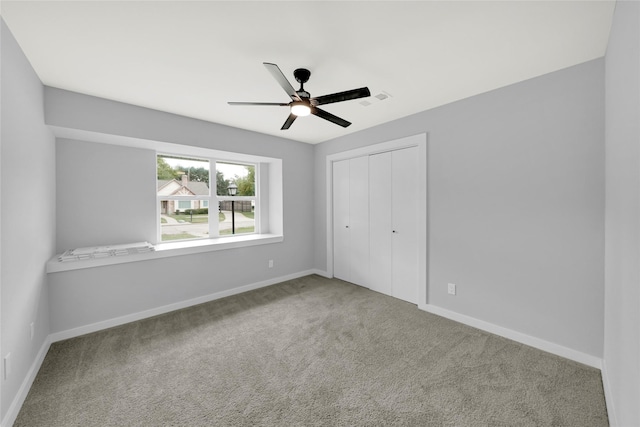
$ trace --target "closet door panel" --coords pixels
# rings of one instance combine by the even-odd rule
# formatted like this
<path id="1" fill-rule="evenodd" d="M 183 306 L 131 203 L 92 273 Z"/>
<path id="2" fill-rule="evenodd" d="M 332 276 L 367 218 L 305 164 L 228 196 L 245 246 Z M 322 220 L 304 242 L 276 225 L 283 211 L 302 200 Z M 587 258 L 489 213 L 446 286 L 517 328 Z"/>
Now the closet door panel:
<path id="1" fill-rule="evenodd" d="M 350 187 L 349 190 L 349 214 L 350 250 L 351 282 L 362 286 L 369 287 L 369 269 L 370 265 L 369 242 L 369 175 L 368 171 L 369 167 L 368 156 L 364 156 L 349 160 Z"/>
<path id="2" fill-rule="evenodd" d="M 392 222 L 392 251 L 393 255 L 392 268 L 392 279 L 393 287 L 392 296 L 416 304 L 418 300 L 418 238 L 417 234 L 418 216 L 418 207 L 417 186 L 420 185 L 418 181 L 418 149 L 414 147 L 393 151 L 391 161 L 393 202 L 391 208 Z"/>
<path id="3" fill-rule="evenodd" d="M 333 163 L 333 214 L 334 268 L 334 276 L 343 280 L 351 281 L 350 239 L 349 224 L 350 219 L 349 214 L 349 182 L 350 178 L 349 167 L 349 160 L 344 160 Z"/>
<path id="4" fill-rule="evenodd" d="M 370 229 L 370 289 L 392 296 L 392 219 L 391 215 L 392 193 L 391 152 L 369 155 L 369 169 Z"/>

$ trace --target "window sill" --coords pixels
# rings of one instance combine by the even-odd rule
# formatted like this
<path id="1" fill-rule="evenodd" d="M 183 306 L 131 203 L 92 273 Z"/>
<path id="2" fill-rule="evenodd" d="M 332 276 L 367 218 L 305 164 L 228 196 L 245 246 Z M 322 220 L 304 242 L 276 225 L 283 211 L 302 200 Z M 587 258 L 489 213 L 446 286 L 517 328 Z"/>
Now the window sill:
<path id="1" fill-rule="evenodd" d="M 146 253 L 122 256 L 117 256 L 105 258 L 64 262 L 58 261 L 57 255 L 46 263 L 46 273 L 53 273 L 111 265 L 150 260 L 222 250 L 283 242 L 283 235 L 271 234 L 254 235 L 246 235 L 213 239 L 206 239 L 165 243 L 160 243 L 155 246 L 155 251 Z"/>

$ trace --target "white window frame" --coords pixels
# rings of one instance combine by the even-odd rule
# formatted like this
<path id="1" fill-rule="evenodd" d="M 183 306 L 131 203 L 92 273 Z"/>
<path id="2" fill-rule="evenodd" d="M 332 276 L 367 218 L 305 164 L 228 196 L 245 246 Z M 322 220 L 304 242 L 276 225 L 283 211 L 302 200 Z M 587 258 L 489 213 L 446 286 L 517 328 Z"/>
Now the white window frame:
<path id="1" fill-rule="evenodd" d="M 170 157 L 182 157 L 195 160 L 208 161 L 209 165 L 209 195 L 174 195 L 170 196 L 162 195 L 158 195 L 156 190 L 156 229 L 157 243 L 162 244 L 169 243 L 174 241 L 162 241 L 162 225 L 161 221 L 162 201 L 167 200 L 185 201 L 198 200 L 204 200 L 208 201 L 209 217 L 208 237 L 201 237 L 189 239 L 181 239 L 176 242 L 190 242 L 209 239 L 225 239 L 237 236 L 256 235 L 261 234 L 260 207 L 260 163 L 248 162 L 231 158 L 218 158 L 195 156 L 183 153 L 170 153 L 157 151 L 155 156 Z M 254 196 L 217 196 L 217 186 L 212 183 L 216 183 L 217 163 L 222 163 L 252 166 L 255 168 Z M 255 206 L 254 211 L 254 232 L 237 234 L 223 235 L 219 235 L 218 210 L 219 202 L 226 200 L 233 200 L 237 201 L 248 200 L 254 201 Z"/>
<path id="2" fill-rule="evenodd" d="M 260 174 L 260 163 L 253 163 L 231 160 L 225 160 L 217 159 L 217 162 L 245 166 L 253 166 L 255 170 L 254 176 L 255 180 L 254 185 L 254 196 L 220 196 L 216 195 L 216 206 L 219 206 L 220 201 L 254 201 L 254 233 L 248 233 L 234 234 L 222 236 L 218 235 L 221 238 L 226 238 L 239 235 L 244 235 L 261 234 L 260 208 L 260 196 L 259 198 L 260 190 L 259 180 Z M 219 233 L 218 227 L 216 227 L 216 232 Z M 217 174 L 217 167 L 216 169 L 215 168 Z"/>

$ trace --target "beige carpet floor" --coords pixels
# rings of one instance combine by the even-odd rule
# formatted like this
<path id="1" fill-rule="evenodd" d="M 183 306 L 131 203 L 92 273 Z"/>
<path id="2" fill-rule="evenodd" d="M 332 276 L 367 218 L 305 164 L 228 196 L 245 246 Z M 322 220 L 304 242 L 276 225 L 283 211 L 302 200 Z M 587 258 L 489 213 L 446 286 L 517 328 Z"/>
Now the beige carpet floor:
<path id="1" fill-rule="evenodd" d="M 587 427 L 608 425 L 600 371 L 422 311 L 413 305 L 337 280 L 331 280 L 313 275 L 53 344 L 18 416 L 14 426 L 350 426 L 564 426 Z"/>

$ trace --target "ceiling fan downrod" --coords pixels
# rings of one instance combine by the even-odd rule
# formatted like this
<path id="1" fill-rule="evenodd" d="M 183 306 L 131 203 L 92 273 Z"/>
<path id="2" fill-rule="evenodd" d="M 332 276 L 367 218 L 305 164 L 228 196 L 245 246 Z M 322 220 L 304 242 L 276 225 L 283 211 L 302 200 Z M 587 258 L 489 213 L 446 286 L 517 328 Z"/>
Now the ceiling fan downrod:
<path id="1" fill-rule="evenodd" d="M 294 70 L 294 77 L 296 81 L 300 83 L 300 89 L 296 92 L 303 98 L 310 98 L 310 94 L 304 90 L 304 84 L 309 80 L 311 73 L 308 69 L 300 68 Z"/>

